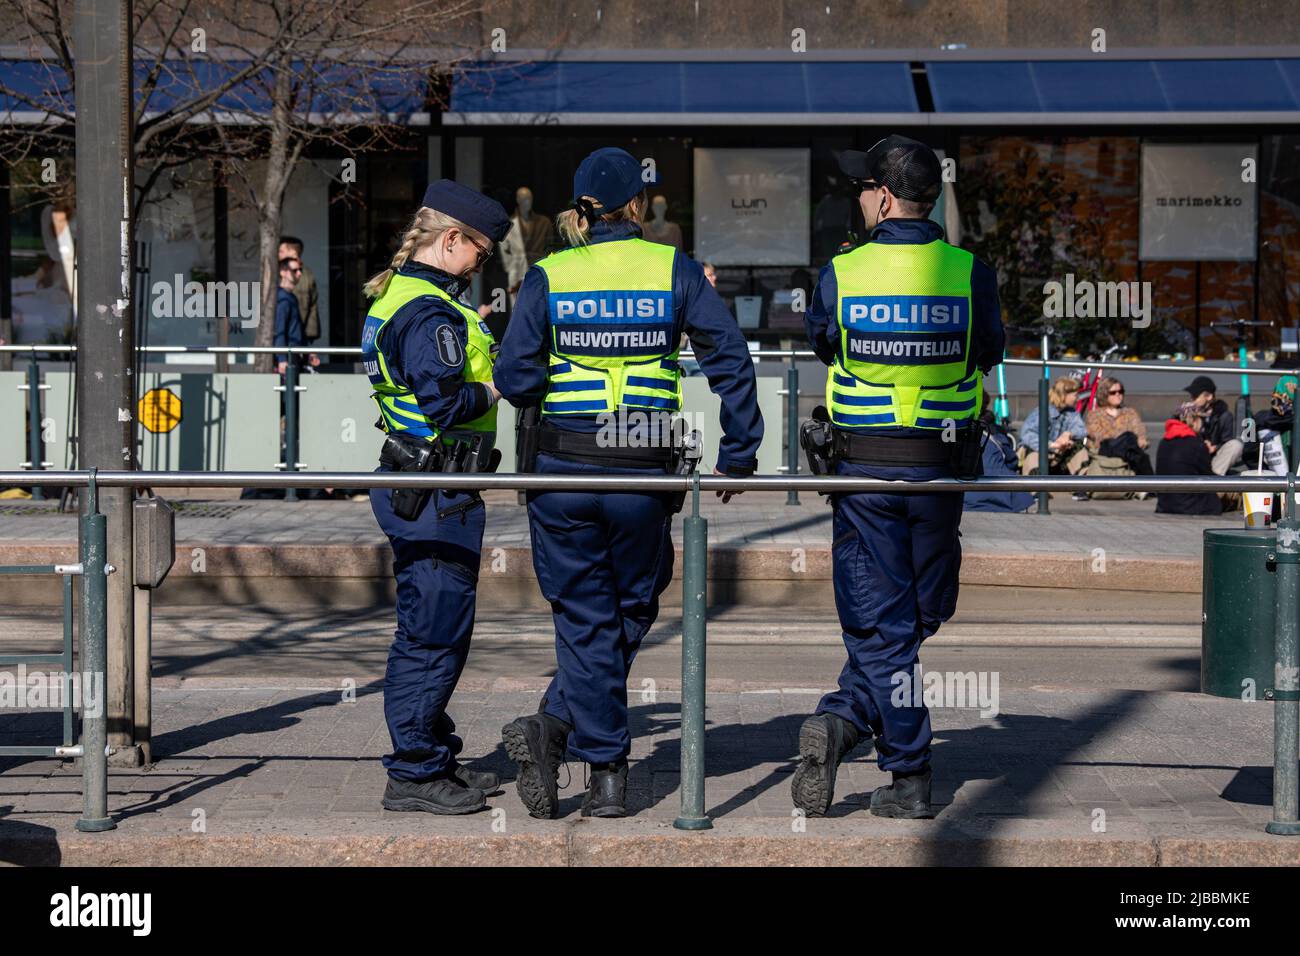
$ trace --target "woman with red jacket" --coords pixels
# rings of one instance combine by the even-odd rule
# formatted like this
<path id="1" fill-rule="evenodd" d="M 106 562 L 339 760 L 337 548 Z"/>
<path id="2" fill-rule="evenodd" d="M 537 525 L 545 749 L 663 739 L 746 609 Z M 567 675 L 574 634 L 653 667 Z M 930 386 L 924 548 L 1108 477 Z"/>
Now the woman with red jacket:
<path id="1" fill-rule="evenodd" d="M 1166 420 L 1166 430 L 1157 452 L 1156 474 L 1165 476 L 1213 475 L 1210 455 L 1201 434 L 1203 423 L 1201 411 L 1194 403 L 1188 402 L 1180 406 L 1177 417 Z M 1216 493 L 1183 493 L 1161 492 L 1158 497 L 1156 512 L 1166 514 L 1217 515 L 1222 513 L 1222 504 Z"/>

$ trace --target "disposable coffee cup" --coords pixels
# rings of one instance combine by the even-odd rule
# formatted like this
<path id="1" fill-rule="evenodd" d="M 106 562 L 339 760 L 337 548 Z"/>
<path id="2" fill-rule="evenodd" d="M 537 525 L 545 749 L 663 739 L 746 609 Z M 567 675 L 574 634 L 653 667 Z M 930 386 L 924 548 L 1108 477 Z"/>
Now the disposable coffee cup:
<path id="1" fill-rule="evenodd" d="M 1242 504 L 1246 528 L 1265 528 L 1271 525 L 1272 518 L 1274 493 L 1270 491 L 1264 492 L 1257 492 L 1245 491 L 1242 495 Z M 1272 472 L 1260 470 L 1244 471 L 1241 477 L 1276 477 Z"/>

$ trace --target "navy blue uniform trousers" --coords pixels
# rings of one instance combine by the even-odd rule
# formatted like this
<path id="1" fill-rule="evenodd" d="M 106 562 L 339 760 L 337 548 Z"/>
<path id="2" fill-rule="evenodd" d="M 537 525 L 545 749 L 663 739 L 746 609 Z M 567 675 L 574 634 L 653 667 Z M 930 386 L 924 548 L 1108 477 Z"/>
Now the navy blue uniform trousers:
<path id="1" fill-rule="evenodd" d="M 390 505 L 391 489 L 370 490 L 373 514 L 392 545 L 397 593 L 397 629 L 388 657 L 384 683 L 384 712 L 394 750 L 382 759 L 390 777 L 421 782 L 451 771 L 463 744 L 446 709 L 465 664 L 473 628 L 485 513 L 483 503 L 474 504 L 463 516 L 436 517 L 438 511 L 467 501 L 467 494 L 433 493 L 418 518 L 409 522 L 394 515 Z"/>
<path id="2" fill-rule="evenodd" d="M 574 757 L 589 763 L 611 762 L 627 756 L 630 750 L 626 686 L 632 663 L 643 639 L 658 615 L 659 597 L 671 579 L 674 556 L 670 533 L 672 517 L 666 495 L 635 493 L 551 492 L 530 492 L 528 506 L 534 566 L 542 594 L 551 604 L 556 635 L 557 671 L 545 695 L 543 710 L 573 726 L 567 747 Z M 539 454 L 535 471 L 546 474 L 663 474 L 663 468 L 613 469 Z"/>
<path id="3" fill-rule="evenodd" d="M 915 699 L 911 688 L 919 677 L 919 645 L 955 612 L 961 556 L 959 526 L 962 513 L 963 494 L 840 494 L 833 503 L 833 573 L 835 598 L 848 656 L 836 689 L 820 701 L 816 713 L 833 713 L 855 725 L 862 734 L 874 734 L 880 769 L 905 773 L 928 765 L 932 735 L 929 714 L 917 689 Z M 837 474 L 865 477 L 869 472 L 860 466 L 840 463 Z M 903 469 L 872 468 L 872 477 L 901 478 Z M 917 469 L 906 469 L 908 477 L 934 477 Z"/>

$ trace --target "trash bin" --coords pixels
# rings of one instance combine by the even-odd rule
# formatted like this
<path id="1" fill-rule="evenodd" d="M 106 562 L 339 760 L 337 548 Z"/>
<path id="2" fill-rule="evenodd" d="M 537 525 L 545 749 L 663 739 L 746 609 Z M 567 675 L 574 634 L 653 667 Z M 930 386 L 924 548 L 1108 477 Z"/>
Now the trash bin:
<path id="1" fill-rule="evenodd" d="M 1277 541 L 1275 529 L 1206 529 L 1203 534 L 1203 608 L 1201 674 L 1201 692 L 1225 698 L 1267 700 L 1273 696 L 1276 565 L 1267 560 Z"/>

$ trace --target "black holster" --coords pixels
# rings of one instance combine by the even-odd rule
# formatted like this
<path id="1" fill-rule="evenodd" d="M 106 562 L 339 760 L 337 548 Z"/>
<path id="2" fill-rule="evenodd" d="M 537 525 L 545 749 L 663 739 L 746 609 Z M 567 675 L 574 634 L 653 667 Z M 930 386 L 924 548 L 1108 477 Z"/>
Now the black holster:
<path id="1" fill-rule="evenodd" d="M 391 433 L 386 437 L 379 461 L 391 470 L 404 473 L 415 472 L 466 473 L 495 472 L 500 460 L 500 451 L 489 447 L 484 435 L 474 435 L 468 439 L 451 438 L 432 441 L 399 433 Z M 422 512 L 432 494 L 433 488 L 398 488 L 392 490 L 391 505 L 394 515 L 405 520 L 415 520 Z M 463 522 L 465 511 L 482 501 L 479 492 L 471 489 L 466 501 L 438 512 L 440 518 L 459 512 Z"/>
<path id="2" fill-rule="evenodd" d="M 441 471 L 444 449 L 441 443 L 399 433 L 387 434 L 380 455 L 380 463 L 395 472 L 404 473 Z M 410 521 L 417 519 L 427 503 L 432 489 L 402 487 L 391 490 L 391 507 L 394 514 L 401 519 Z"/>
<path id="3" fill-rule="evenodd" d="M 987 424 L 981 420 L 977 419 L 970 422 L 966 427 L 957 429 L 956 439 L 953 443 L 952 471 L 955 477 L 962 479 L 974 479 L 983 474 L 983 448 L 988 439 L 989 432 Z"/>
<path id="4" fill-rule="evenodd" d="M 813 411 L 813 418 L 801 424 L 799 432 L 799 442 L 804 451 L 809 471 L 812 475 L 817 476 L 833 474 L 835 464 L 833 436 L 834 432 L 825 406 L 817 406 Z"/>
<path id="5" fill-rule="evenodd" d="M 516 473 L 529 474 L 536 472 L 536 463 L 542 426 L 540 404 L 518 409 L 516 414 L 515 437 Z M 519 504 L 525 504 L 527 492 L 521 489 L 518 493 Z"/>

